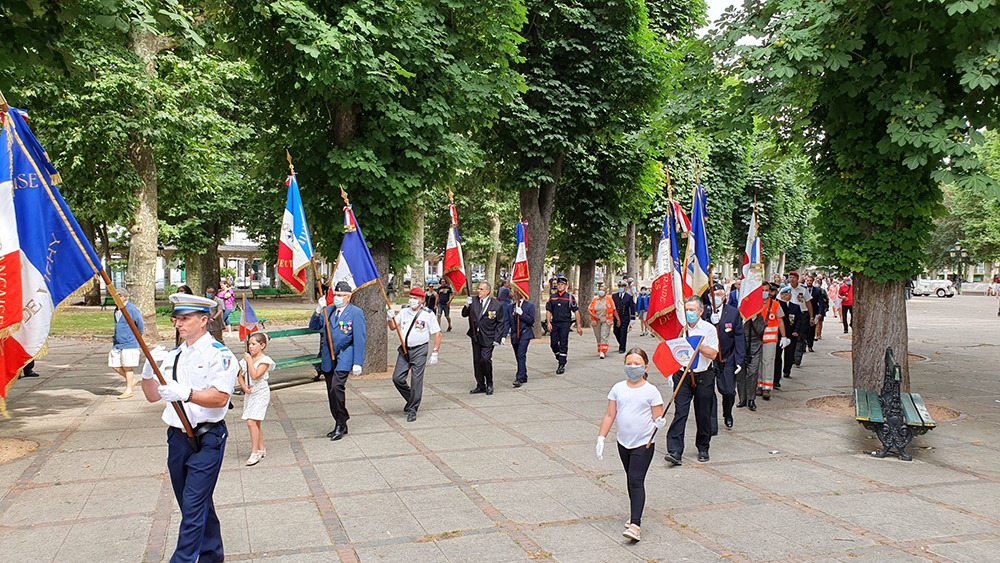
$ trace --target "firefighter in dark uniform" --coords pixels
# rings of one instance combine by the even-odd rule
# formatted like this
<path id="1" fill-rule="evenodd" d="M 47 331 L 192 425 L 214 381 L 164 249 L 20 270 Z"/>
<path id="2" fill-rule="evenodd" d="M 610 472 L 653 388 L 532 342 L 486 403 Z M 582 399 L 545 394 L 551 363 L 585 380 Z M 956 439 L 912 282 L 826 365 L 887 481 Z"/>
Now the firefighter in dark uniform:
<path id="1" fill-rule="evenodd" d="M 632 294 L 628 292 L 628 283 L 624 280 L 618 282 L 618 293 L 613 296 L 613 301 L 618 314 L 616 323 L 614 327 L 614 333 L 619 346 L 618 354 L 624 354 L 627 347 L 627 342 L 628 332 L 631 327 L 631 321 L 635 318 L 636 308 L 635 301 Z"/>
<path id="2" fill-rule="evenodd" d="M 578 335 L 583 335 L 582 323 L 580 317 L 578 304 L 576 298 L 567 291 L 568 281 L 563 275 L 556 276 L 557 290 L 550 298 L 546 305 L 546 322 L 550 337 L 550 346 L 557 359 L 558 365 L 556 373 L 563 374 L 567 360 L 568 338 L 572 322 L 575 314 Z"/>

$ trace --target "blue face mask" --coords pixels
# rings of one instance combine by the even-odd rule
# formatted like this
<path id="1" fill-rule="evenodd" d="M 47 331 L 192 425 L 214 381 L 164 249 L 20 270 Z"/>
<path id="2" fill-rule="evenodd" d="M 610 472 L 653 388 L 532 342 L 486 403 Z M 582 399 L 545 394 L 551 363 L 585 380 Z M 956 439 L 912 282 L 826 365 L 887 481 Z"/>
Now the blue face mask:
<path id="1" fill-rule="evenodd" d="M 625 292 L 625 288 L 621 287 L 618 290 L 620 294 Z"/>
<path id="2" fill-rule="evenodd" d="M 686 319 L 688 324 L 692 324 L 696 323 L 699 317 L 697 311 L 686 311 Z"/>
<path id="3" fill-rule="evenodd" d="M 344 304 L 344 298 L 341 296 L 334 296 L 333 303 L 335 307 L 339 308 L 343 306 Z"/>
<path id="4" fill-rule="evenodd" d="M 598 295 L 602 297 L 606 295 L 606 292 L 603 290 L 599 290 L 598 293 Z"/>

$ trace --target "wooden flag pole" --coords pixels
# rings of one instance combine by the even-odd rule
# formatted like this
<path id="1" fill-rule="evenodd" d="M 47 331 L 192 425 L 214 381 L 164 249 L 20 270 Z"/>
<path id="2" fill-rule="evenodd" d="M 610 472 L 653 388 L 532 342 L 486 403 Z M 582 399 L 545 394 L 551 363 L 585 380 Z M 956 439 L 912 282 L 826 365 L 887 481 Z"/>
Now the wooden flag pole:
<path id="1" fill-rule="evenodd" d="M 675 399 L 681 386 L 683 385 L 685 378 L 690 371 L 692 386 L 694 386 L 694 372 L 690 370 L 691 366 L 697 358 L 699 353 L 700 347 L 704 339 L 702 338 L 695 349 L 691 359 L 685 369 L 670 399 L 665 406 L 663 416 L 665 417 L 668 409 Z M 649 441 L 646 446 L 646 450 L 650 448 L 654 442 L 658 428 L 654 428 L 654 432 L 651 436 Z"/>
<path id="2" fill-rule="evenodd" d="M 1 90 L 0 93 L 0 111 L 7 112 L 8 112 L 10 108 L 9 107 L 5 98 Z"/>
<path id="3" fill-rule="evenodd" d="M 376 278 L 385 303 L 388 309 L 392 309 L 392 304 L 389 300 L 380 276 Z M 401 347 L 403 351 L 404 355 L 408 356 L 408 351 L 398 322 L 396 323 L 396 331 L 399 338 Z M 348 196 L 347 195 L 341 184 L 340 188 L 341 194 L 346 207 L 351 207 Z"/>
<path id="4" fill-rule="evenodd" d="M 324 318 L 324 324 L 326 339 L 331 359 L 332 368 L 336 370 L 336 356 L 332 338 L 332 333 L 329 324 L 329 318 L 326 312 L 326 307 L 324 307 L 322 314 Z M 314 276 L 320 298 L 325 300 L 325 293 L 323 292 L 321 279 L 319 275 L 314 253 L 310 257 L 310 261 L 314 272 Z M 296 176 L 290 153 L 286 148 L 286 158 L 288 162 L 290 174 Z"/>

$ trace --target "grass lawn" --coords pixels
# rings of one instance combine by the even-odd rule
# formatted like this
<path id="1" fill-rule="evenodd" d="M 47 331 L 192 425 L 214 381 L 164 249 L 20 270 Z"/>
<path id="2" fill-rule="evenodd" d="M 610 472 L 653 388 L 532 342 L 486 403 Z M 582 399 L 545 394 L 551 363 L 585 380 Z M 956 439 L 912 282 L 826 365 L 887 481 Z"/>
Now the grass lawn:
<path id="1" fill-rule="evenodd" d="M 70 306 L 60 311 L 53 320 L 50 333 L 51 336 L 105 336 L 109 337 L 113 335 L 113 308 L 109 307 L 104 312 L 97 307 Z M 307 324 L 312 311 L 308 309 L 255 307 L 254 310 L 259 318 L 267 319 L 266 325 L 269 329 L 272 324 Z M 173 328 L 169 317 L 163 316 L 157 316 L 157 327 L 162 334 L 173 333 Z"/>

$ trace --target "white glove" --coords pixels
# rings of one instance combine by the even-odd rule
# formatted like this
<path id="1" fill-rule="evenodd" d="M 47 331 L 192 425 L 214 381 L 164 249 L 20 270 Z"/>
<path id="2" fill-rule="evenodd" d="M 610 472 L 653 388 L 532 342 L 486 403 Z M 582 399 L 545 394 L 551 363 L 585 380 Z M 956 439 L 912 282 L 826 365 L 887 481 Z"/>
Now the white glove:
<path id="1" fill-rule="evenodd" d="M 468 297 L 466 301 L 466 306 L 471 306 L 471 305 L 473 301 L 471 297 Z"/>
<path id="2" fill-rule="evenodd" d="M 325 297 L 326 296 L 322 297 L 318 300 L 318 305 L 316 309 L 316 314 L 322 314 L 327 305 Z"/>
<path id="3" fill-rule="evenodd" d="M 432 353 L 429 360 L 428 361 L 429 364 L 434 364 L 438 363 L 438 353 L 436 352 L 432 352 Z"/>
<path id="4" fill-rule="evenodd" d="M 790 345 L 791 341 L 790 339 L 786 337 L 782 337 L 780 340 L 779 345 L 782 349 Z"/>
<path id="5" fill-rule="evenodd" d="M 353 375 L 357 376 L 361 375 L 362 371 L 362 366 L 360 365 L 354 365 L 352 371 Z"/>
<path id="6" fill-rule="evenodd" d="M 740 373 L 742 369 L 742 367 L 741 365 L 737 365 L 734 372 L 734 375 Z"/>
<path id="7" fill-rule="evenodd" d="M 166 385 L 162 385 L 158 386 L 158 391 L 162 399 L 168 402 L 183 402 L 188 400 L 192 393 L 191 387 L 181 384 L 174 380 L 168 380 Z"/>
<path id="8" fill-rule="evenodd" d="M 524 314 L 523 313 L 523 311 L 521 307 L 519 306 L 515 306 L 514 310 L 515 314 L 520 315 Z"/>
<path id="9" fill-rule="evenodd" d="M 603 454 L 605 442 L 605 436 L 598 436 L 595 448 L 595 452 L 598 460 L 603 460 Z"/>
<path id="10" fill-rule="evenodd" d="M 390 320 L 394 319 L 395 315 L 395 313 L 392 309 L 387 307 L 386 312 L 388 320 Z"/>
<path id="11" fill-rule="evenodd" d="M 158 346 L 150 351 L 154 362 L 158 365 L 164 361 L 168 354 L 164 346 Z M 144 379 L 149 379 L 151 380 L 155 378 L 155 373 L 152 365 L 148 361 L 144 364 L 141 376 Z"/>
<path id="12" fill-rule="evenodd" d="M 658 429 L 662 429 L 666 425 L 666 421 L 665 417 L 660 417 L 654 419 L 654 426 Z"/>

